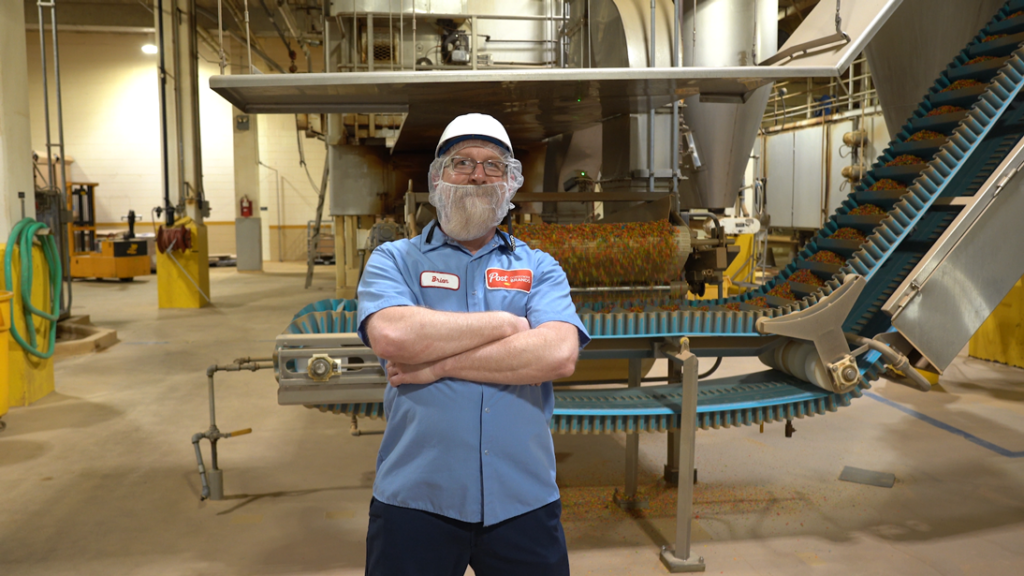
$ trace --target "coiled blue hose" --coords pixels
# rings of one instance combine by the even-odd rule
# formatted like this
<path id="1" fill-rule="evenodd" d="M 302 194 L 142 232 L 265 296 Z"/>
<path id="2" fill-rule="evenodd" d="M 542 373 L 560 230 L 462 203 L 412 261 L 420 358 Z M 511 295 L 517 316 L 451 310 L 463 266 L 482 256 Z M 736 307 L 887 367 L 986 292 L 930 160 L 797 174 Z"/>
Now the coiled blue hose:
<path id="1" fill-rule="evenodd" d="M 54 355 L 57 323 L 60 312 L 62 277 L 62 270 L 60 258 L 53 235 L 41 236 L 41 242 L 48 265 L 53 309 L 53 313 L 48 313 L 35 307 L 31 301 L 33 280 L 33 241 L 37 232 L 47 226 L 31 218 L 25 218 L 15 225 L 8 239 L 4 257 L 5 290 L 12 291 L 13 276 L 12 271 L 12 260 L 15 245 L 19 248 L 21 265 L 20 276 L 20 290 L 29 338 L 27 343 L 18 330 L 16 322 L 12 322 L 11 333 L 17 343 L 28 353 L 42 359 L 48 359 Z M 33 316 L 38 316 L 51 322 L 49 333 L 49 344 L 45 352 L 39 350 Z"/>

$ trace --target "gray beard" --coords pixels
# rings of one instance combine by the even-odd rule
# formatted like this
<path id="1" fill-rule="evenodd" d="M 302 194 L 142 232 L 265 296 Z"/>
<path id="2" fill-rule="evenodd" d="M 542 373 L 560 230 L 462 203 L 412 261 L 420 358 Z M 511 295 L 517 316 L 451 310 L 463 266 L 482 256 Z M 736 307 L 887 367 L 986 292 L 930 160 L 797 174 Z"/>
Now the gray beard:
<path id="1" fill-rule="evenodd" d="M 436 187 L 437 201 L 435 205 L 442 230 L 451 238 L 458 241 L 469 241 L 478 239 L 488 234 L 496 227 L 507 212 L 507 202 L 504 190 L 507 185 L 503 183 L 480 185 L 461 185 L 439 182 Z"/>

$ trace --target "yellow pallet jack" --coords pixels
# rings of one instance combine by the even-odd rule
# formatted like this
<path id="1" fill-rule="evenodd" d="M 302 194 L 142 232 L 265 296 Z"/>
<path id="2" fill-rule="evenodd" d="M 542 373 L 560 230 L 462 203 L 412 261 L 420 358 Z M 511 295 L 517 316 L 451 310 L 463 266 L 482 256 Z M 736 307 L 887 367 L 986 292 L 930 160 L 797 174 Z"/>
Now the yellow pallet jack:
<path id="1" fill-rule="evenodd" d="M 113 239 L 98 239 L 96 234 L 95 207 L 95 190 L 98 183 L 68 183 L 68 208 L 73 212 L 73 220 L 68 226 L 70 273 L 73 278 L 81 278 L 118 279 L 125 283 L 131 281 L 136 277 L 150 274 L 150 259 L 146 240 L 136 239 L 134 231 L 135 217 L 134 211 L 129 211 L 128 222 L 129 231 L 123 238 Z"/>

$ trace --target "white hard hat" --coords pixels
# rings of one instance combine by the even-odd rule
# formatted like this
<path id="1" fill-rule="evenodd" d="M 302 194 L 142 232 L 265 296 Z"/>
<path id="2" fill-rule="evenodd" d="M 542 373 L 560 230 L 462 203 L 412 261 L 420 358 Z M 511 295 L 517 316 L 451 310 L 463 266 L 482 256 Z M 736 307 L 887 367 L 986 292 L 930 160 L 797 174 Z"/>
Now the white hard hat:
<path id="1" fill-rule="evenodd" d="M 439 157 L 453 145 L 458 142 L 471 139 L 478 139 L 490 142 L 508 150 L 512 155 L 512 147 L 510 139 L 503 125 L 493 117 L 485 114 L 475 113 L 470 113 L 456 117 L 450 122 L 443 132 L 435 152 L 435 157 Z"/>

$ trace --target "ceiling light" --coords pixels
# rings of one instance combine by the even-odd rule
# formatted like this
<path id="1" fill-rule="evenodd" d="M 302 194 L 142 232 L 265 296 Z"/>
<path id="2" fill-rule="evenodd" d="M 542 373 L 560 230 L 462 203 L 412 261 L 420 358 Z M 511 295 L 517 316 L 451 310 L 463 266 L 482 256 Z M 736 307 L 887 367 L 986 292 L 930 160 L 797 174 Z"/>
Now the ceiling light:
<path id="1" fill-rule="evenodd" d="M 158 47 L 152 44 L 147 44 L 142 46 L 142 51 L 146 54 L 156 54 L 158 51 Z"/>

